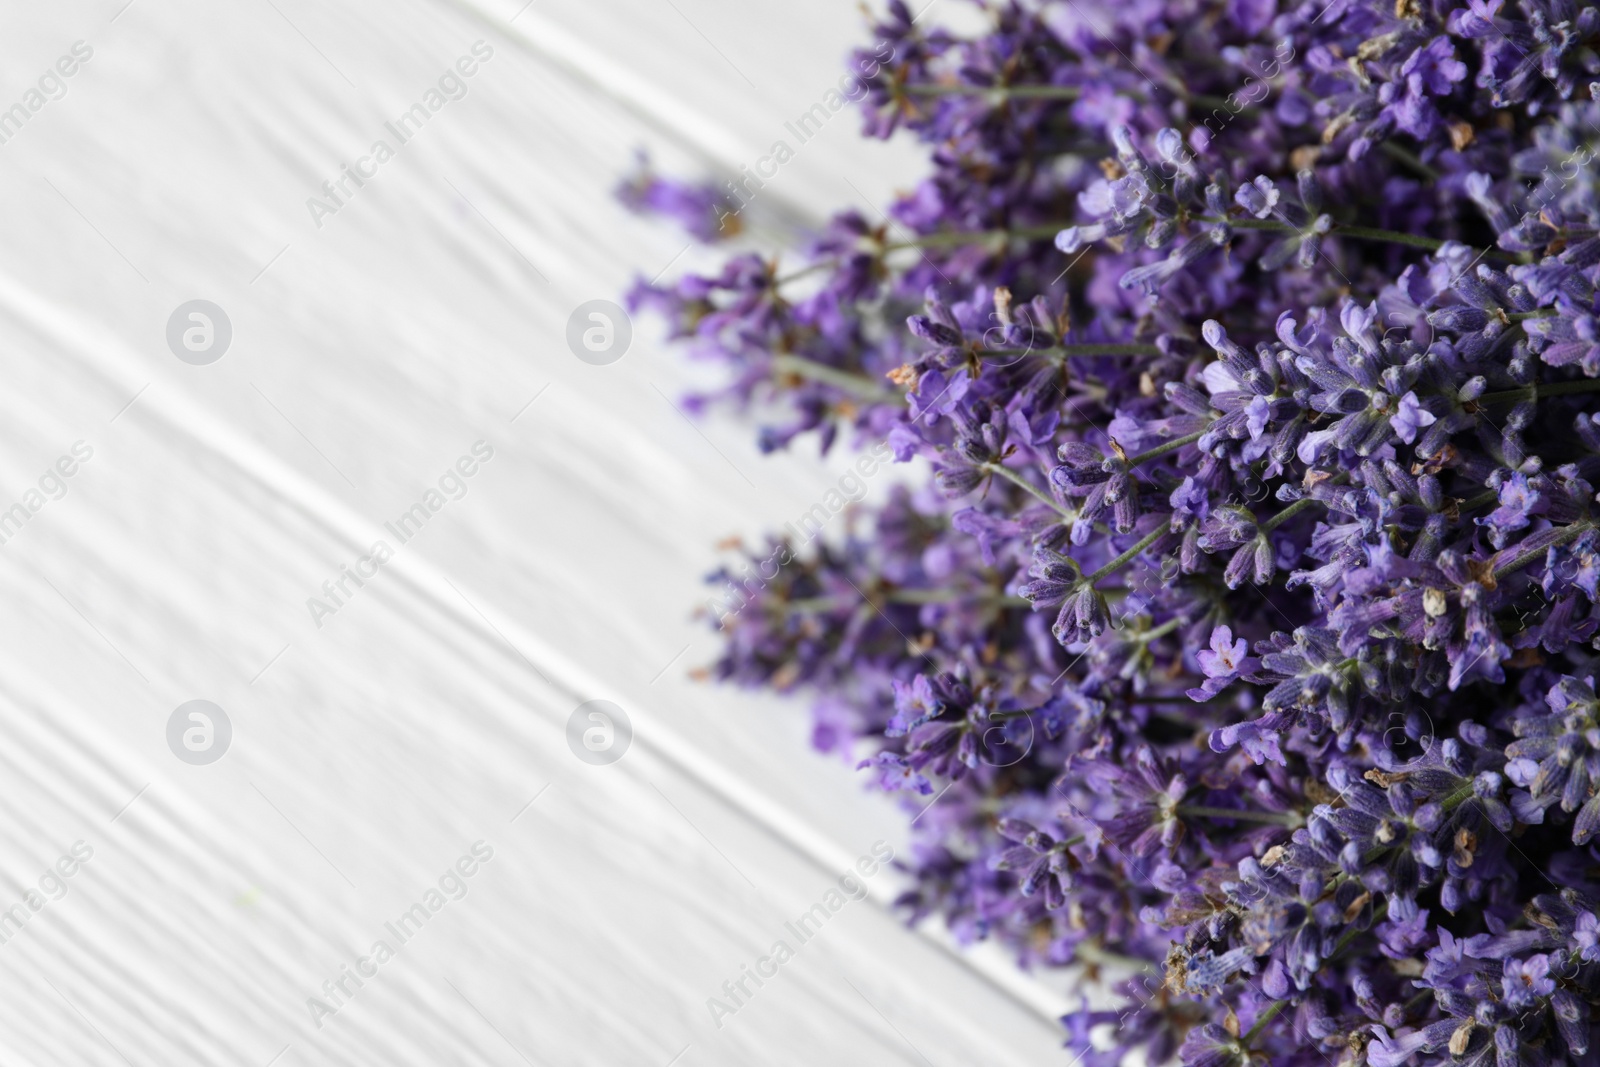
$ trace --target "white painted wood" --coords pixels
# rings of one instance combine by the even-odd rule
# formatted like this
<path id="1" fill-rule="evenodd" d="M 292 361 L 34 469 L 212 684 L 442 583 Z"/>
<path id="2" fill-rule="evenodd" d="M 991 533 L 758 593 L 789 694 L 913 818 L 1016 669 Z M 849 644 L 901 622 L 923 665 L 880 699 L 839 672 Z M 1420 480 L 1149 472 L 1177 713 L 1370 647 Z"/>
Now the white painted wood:
<path id="1" fill-rule="evenodd" d="M 1057 1055 L 1056 996 L 996 958 L 956 956 L 889 915 L 890 875 L 880 874 L 735 1015 L 714 1026 L 705 1001 L 761 954 L 877 839 L 903 844 L 904 814 L 861 791 L 853 770 L 809 752 L 803 708 L 690 682 L 685 670 L 714 656 L 715 640 L 690 616 L 720 536 L 756 536 L 810 506 L 843 459 L 759 458 L 737 420 L 689 426 L 672 405 L 693 372 L 642 322 L 622 363 L 591 368 L 565 349 L 566 318 L 581 301 L 618 295 L 633 275 L 715 261 L 665 227 L 626 216 L 608 194 L 641 143 L 671 167 L 737 168 L 825 88 L 859 25 L 852 5 L 623 0 L 588 4 L 490 2 L 340 3 L 72 0 L 9 15 L 0 39 L 6 103 L 80 39 L 94 56 L 0 151 L 8 237 L 0 246 L 0 507 L 8 507 L 78 440 L 95 454 L 1 551 L 0 907 L 10 906 L 80 839 L 94 854 L 0 951 L 0 1062 L 98 1064 L 668 1064 L 1030 1064 Z M 909 180 L 908 152 L 861 145 L 842 114 L 773 183 L 755 221 L 772 227 Z M 481 38 L 496 50 L 468 86 L 319 230 L 304 204 Z M 306 1005 L 479 839 L 495 856 L 333 1017 L 315 1028 Z M 221 763 L 190 768 L 167 751 L 163 730 L 174 706 L 199 696 L 227 709 L 237 737 Z M 589 768 L 567 750 L 564 723 L 579 702 L 602 697 L 625 707 L 638 736 L 617 765 Z M 197 296 L 227 309 L 235 341 L 220 363 L 192 368 L 166 350 L 167 315 Z M 419 535 L 401 545 L 383 529 L 480 439 L 496 453 Z M 382 536 L 396 557 L 318 629 L 305 601 Z"/>

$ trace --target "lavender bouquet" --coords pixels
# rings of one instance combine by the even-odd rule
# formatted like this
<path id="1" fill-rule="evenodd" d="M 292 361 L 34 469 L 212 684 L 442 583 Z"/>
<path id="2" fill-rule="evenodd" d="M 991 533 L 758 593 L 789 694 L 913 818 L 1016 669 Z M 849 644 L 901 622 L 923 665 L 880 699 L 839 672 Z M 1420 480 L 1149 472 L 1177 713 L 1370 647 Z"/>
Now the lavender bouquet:
<path id="1" fill-rule="evenodd" d="M 846 754 L 918 811 L 910 916 L 940 916 L 961 938 L 1000 938 L 1028 965 L 1077 963 L 1121 979 L 1118 1006 L 1067 1015 L 1068 1046 L 1091 1067 L 1112 1067 L 1137 1050 L 1152 1064 L 1600 1065 L 1600 701 L 1593 686 L 1600 615 L 1600 179 L 1600 8 L 1583 0 L 978 0 L 990 29 L 971 38 L 923 23 L 894 0 L 843 84 L 862 100 L 871 137 L 904 130 L 927 145 L 932 174 L 879 221 L 842 211 L 790 261 L 737 254 L 720 272 L 632 292 L 694 350 L 727 366 L 727 387 L 699 400 L 757 411 L 766 450 L 811 434 L 932 470 L 921 489 L 896 488 L 840 538 L 795 528 L 714 575 L 721 679 L 814 695 L 816 745 Z M 729 230 L 743 191 L 677 182 L 644 172 L 626 187 L 631 203 L 669 211 L 707 238 Z"/>

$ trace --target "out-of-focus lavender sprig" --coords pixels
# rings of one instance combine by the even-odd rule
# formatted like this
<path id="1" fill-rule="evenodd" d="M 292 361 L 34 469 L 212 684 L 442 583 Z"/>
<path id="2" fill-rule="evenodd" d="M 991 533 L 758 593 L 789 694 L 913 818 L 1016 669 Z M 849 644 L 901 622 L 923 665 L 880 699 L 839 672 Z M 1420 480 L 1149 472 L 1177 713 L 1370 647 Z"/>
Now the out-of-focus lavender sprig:
<path id="1" fill-rule="evenodd" d="M 1073 962 L 1122 976 L 1120 1008 L 1068 1015 L 1068 1045 L 1097 1067 L 1132 1054 L 1199 1067 L 1600 1065 L 1600 657 L 1600 181 L 1600 7 L 1577 0 L 1310 0 L 987 0 L 988 32 L 964 38 L 893 3 L 852 66 L 866 78 L 864 133 L 911 135 L 927 146 L 930 174 L 879 222 L 841 212 L 791 255 L 735 255 L 718 274 L 635 288 L 633 306 L 658 309 L 694 353 L 728 368 L 727 386 L 698 403 L 731 403 L 761 418 L 763 446 L 879 442 L 930 477 L 859 511 L 846 533 L 808 548 L 783 538 L 712 576 L 728 607 L 711 611 L 726 638 L 718 678 L 815 696 L 815 739 L 917 809 L 909 916 L 941 916 L 962 939 L 1000 938 L 1027 964 Z"/>
<path id="2" fill-rule="evenodd" d="M 654 169 L 647 155 L 641 152 L 638 156 L 634 172 L 617 186 L 617 199 L 632 210 L 642 214 L 663 216 L 674 220 L 696 239 L 708 243 L 731 238 L 741 231 L 742 225 L 730 197 L 708 182 L 687 182 L 663 176 Z"/>

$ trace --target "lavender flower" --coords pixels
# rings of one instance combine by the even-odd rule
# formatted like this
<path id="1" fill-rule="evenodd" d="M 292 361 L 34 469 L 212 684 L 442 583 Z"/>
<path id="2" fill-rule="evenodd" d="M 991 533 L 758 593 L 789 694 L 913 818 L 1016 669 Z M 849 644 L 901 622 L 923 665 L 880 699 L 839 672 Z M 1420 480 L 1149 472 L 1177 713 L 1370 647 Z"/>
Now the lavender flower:
<path id="1" fill-rule="evenodd" d="M 1556 1067 L 1600 1064 L 1600 700 L 1594 693 L 1600 625 L 1600 273 L 1600 8 L 1591 0 L 1380 2 L 987 0 L 988 30 L 964 37 L 894 1 L 854 66 L 867 81 L 865 132 L 925 145 L 930 175 L 888 208 L 892 226 L 844 211 L 785 257 L 733 256 L 722 272 L 634 290 L 695 353 L 727 368 L 725 387 L 696 400 L 759 413 L 763 447 L 886 443 L 920 482 L 867 506 L 841 538 L 816 540 L 770 580 L 747 581 L 714 676 L 814 696 L 819 747 L 845 754 L 918 811 L 909 917 L 941 916 L 962 939 L 999 939 L 1025 964 L 1131 964 L 1123 1009 L 1069 1014 L 1066 1043 L 1092 1067 L 1116 1067 L 1130 1052 L 1198 1067 Z M 630 199 L 692 220 L 696 197 L 643 185 Z M 722 584 L 772 556 L 771 547 L 717 573 Z M 1115 1021 L 1109 1049 L 1090 1031 Z"/>
<path id="2" fill-rule="evenodd" d="M 1205 679 L 1200 687 L 1189 690 L 1187 695 L 1193 700 L 1202 701 L 1215 696 L 1230 685 L 1243 674 L 1250 673 L 1259 668 L 1259 661 L 1246 655 L 1247 643 L 1243 638 L 1235 641 L 1230 627 L 1220 624 L 1212 632 L 1209 649 L 1199 651 L 1196 657 Z"/>

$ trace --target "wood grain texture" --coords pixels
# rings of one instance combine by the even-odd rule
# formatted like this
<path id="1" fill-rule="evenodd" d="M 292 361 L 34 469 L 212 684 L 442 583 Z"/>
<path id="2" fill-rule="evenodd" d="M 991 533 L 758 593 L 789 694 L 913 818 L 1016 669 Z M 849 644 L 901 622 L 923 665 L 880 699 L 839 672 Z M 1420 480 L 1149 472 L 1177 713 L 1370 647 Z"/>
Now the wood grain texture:
<path id="1" fill-rule="evenodd" d="M 563 340 L 572 308 L 647 276 L 711 260 L 665 227 L 626 216 L 608 193 L 641 144 L 670 168 L 736 170 L 836 80 L 837 59 L 861 33 L 853 4 L 660 0 L 451 2 L 68 0 L 6 17 L 4 100 L 15 99 L 79 39 L 94 56 L 0 151 L 0 185 L 11 208 L 0 256 L 0 508 L 9 507 L 77 440 L 94 455 L 0 550 L 0 707 L 0 908 L 9 907 L 80 839 L 94 854 L 0 949 L 0 1062 L 26 1064 L 1015 1064 L 1055 1061 L 1061 997 L 991 954 L 957 955 L 887 912 L 893 875 L 881 873 L 734 1016 L 714 1026 L 705 1001 L 768 949 L 875 840 L 902 844 L 905 817 L 842 765 L 809 752 L 802 708 L 690 682 L 685 670 L 712 657 L 716 642 L 691 615 L 719 537 L 758 534 L 811 505 L 844 459 L 760 458 L 737 421 L 688 424 L 673 404 L 695 372 L 640 322 L 628 357 L 607 368 L 580 363 Z M 766 190 L 752 221 L 773 229 L 860 197 L 864 210 L 914 173 L 904 147 L 863 145 L 841 115 Z M 495 55 L 320 229 L 305 204 L 481 39 Z M 479 840 L 494 856 L 320 1028 L 306 1007 Z M 227 709 L 237 736 L 221 763 L 190 768 L 168 752 L 163 731 L 174 706 L 199 696 Z M 198 296 L 227 309 L 235 339 L 220 363 L 193 368 L 168 352 L 163 331 L 174 307 Z M 617 765 L 590 768 L 567 750 L 567 716 L 590 698 L 626 707 L 637 737 Z M 466 488 L 403 545 L 384 530 L 479 440 L 495 450 Z M 396 549 L 393 560 L 318 628 L 305 601 L 381 537 Z"/>

